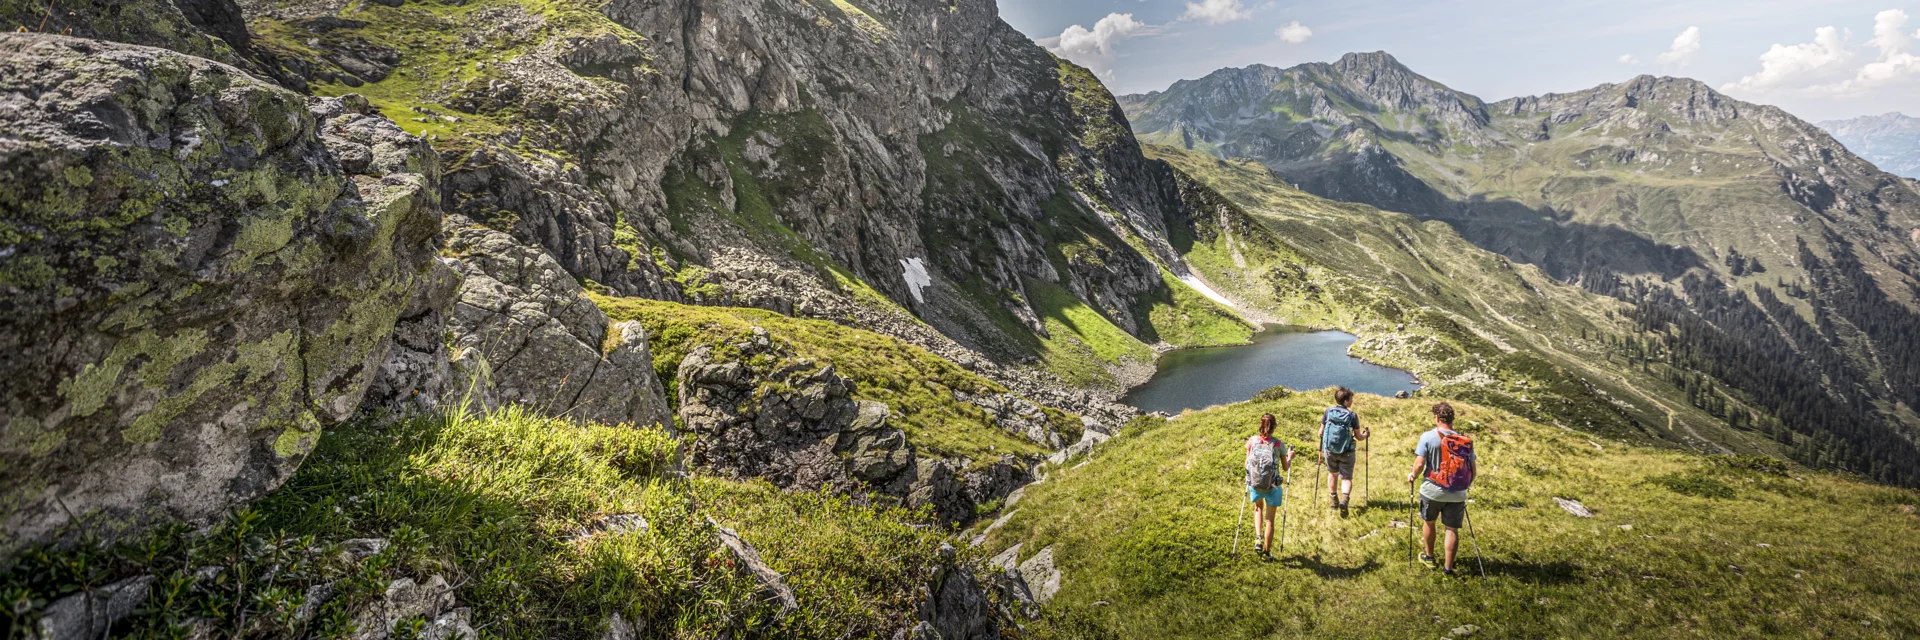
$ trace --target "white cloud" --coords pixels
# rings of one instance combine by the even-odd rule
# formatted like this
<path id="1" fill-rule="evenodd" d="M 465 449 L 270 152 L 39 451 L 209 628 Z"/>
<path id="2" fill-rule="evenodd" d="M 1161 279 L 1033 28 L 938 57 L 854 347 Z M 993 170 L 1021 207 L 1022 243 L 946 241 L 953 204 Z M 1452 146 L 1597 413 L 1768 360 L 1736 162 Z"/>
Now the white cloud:
<path id="1" fill-rule="evenodd" d="M 1059 36 L 1053 49 L 1057 53 L 1063 55 L 1110 55 L 1113 45 L 1142 31 L 1147 25 L 1134 19 L 1132 14 L 1112 13 L 1096 22 L 1091 30 L 1077 24 L 1070 26 Z"/>
<path id="2" fill-rule="evenodd" d="M 1253 13 L 1245 9 L 1241 0 L 1203 0 L 1199 3 L 1187 2 L 1185 13 L 1181 16 L 1181 20 L 1203 20 L 1209 24 L 1218 24 L 1251 18 Z"/>
<path id="3" fill-rule="evenodd" d="M 1904 10 L 1890 9 L 1875 15 L 1873 37 L 1864 44 L 1875 51 L 1868 62 L 1855 66 L 1855 58 L 1861 58 L 1864 50 L 1849 46 L 1850 33 L 1832 26 L 1818 28 L 1813 41 L 1790 46 L 1775 44 L 1759 58 L 1763 66 L 1759 72 L 1723 86 L 1723 91 L 1759 94 L 1801 94 L 1834 98 L 1859 98 L 1883 89 L 1920 83 L 1920 57 L 1911 50 L 1915 39 L 1920 39 L 1920 32 L 1910 34 L 1905 31 L 1910 17 Z"/>
<path id="4" fill-rule="evenodd" d="M 1873 89 L 1920 77 L 1920 57 L 1907 50 L 1912 39 L 1920 37 L 1920 31 L 1909 37 L 1903 30 L 1909 17 L 1904 11 L 1894 9 L 1881 12 L 1876 15 L 1874 31 L 1875 37 L 1867 43 L 1880 51 L 1874 62 L 1866 64 L 1856 73 L 1854 78 L 1834 88 L 1834 92 L 1844 94 Z"/>
<path id="5" fill-rule="evenodd" d="M 1630 65 L 1639 65 L 1641 60 L 1632 54 L 1624 54 L 1618 57 L 1618 61 L 1623 64 Z"/>
<path id="6" fill-rule="evenodd" d="M 1761 92 L 1785 89 L 1801 89 L 1837 80 L 1846 76 L 1849 70 L 1847 65 L 1854 55 L 1846 46 L 1845 39 L 1836 27 L 1827 26 L 1816 29 L 1814 41 L 1789 46 L 1776 43 L 1760 56 L 1761 70 L 1722 87 L 1723 91 L 1738 91 Z"/>
<path id="7" fill-rule="evenodd" d="M 1674 39 L 1669 49 L 1658 56 L 1657 60 L 1661 65 L 1678 66 L 1683 66 L 1693 58 L 1702 48 L 1701 30 L 1696 26 L 1690 26 Z"/>
<path id="8" fill-rule="evenodd" d="M 1290 44 L 1301 44 L 1313 36 L 1313 31 L 1308 27 L 1302 24 L 1297 19 L 1278 29 L 1275 33 L 1279 39 Z"/>

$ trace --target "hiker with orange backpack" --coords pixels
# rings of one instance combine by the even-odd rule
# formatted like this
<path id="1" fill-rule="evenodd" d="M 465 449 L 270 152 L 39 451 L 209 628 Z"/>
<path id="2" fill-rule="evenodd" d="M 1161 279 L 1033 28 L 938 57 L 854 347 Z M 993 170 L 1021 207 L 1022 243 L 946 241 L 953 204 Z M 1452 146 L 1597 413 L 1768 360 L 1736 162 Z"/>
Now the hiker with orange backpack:
<path id="1" fill-rule="evenodd" d="M 1416 458 L 1408 477 L 1409 483 L 1420 482 L 1418 515 L 1424 523 L 1423 530 L 1425 551 L 1420 560 L 1430 566 L 1434 565 L 1433 549 L 1436 536 L 1435 521 L 1439 520 L 1446 529 L 1443 574 L 1453 576 L 1458 542 L 1458 532 L 1465 515 L 1467 492 L 1475 476 L 1476 463 L 1472 439 L 1453 430 L 1454 410 L 1450 403 L 1442 402 L 1432 407 L 1435 428 L 1421 435 L 1414 453 Z"/>

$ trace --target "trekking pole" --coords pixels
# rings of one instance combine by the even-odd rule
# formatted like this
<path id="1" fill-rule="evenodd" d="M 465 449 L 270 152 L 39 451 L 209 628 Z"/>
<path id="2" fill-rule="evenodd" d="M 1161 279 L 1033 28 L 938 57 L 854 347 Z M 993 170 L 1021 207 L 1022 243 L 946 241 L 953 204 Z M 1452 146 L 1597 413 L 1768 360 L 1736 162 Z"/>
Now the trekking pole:
<path id="1" fill-rule="evenodd" d="M 1239 516 L 1236 521 L 1236 525 L 1234 531 L 1234 537 L 1232 545 L 1232 550 L 1230 555 L 1237 555 L 1237 540 L 1240 533 L 1239 527 L 1244 524 L 1244 516 L 1247 506 L 1248 500 L 1242 500 L 1240 504 Z"/>
<path id="2" fill-rule="evenodd" d="M 1472 539 L 1477 561 L 1483 581 L 1487 578 L 1484 566 L 1484 561 L 1477 543 L 1477 536 L 1474 531 L 1471 519 L 1470 509 L 1463 502 L 1463 514 L 1469 529 L 1470 539 Z"/>
<path id="3" fill-rule="evenodd" d="M 1315 475 L 1314 496 L 1315 504 L 1316 509 L 1318 504 L 1318 488 L 1321 476 L 1325 474 L 1323 472 L 1325 464 L 1325 453 L 1323 449 L 1317 459 Z"/>
<path id="4" fill-rule="evenodd" d="M 1363 457 L 1363 507 L 1370 501 L 1370 438 L 1362 441 Z"/>
<path id="5" fill-rule="evenodd" d="M 1410 483 L 1410 520 L 1408 524 L 1409 569 L 1413 567 L 1415 562 L 1416 550 L 1414 539 L 1414 523 L 1418 521 L 1417 485 Z"/>
<path id="6" fill-rule="evenodd" d="M 1280 549 L 1285 550 L 1285 537 L 1288 505 L 1291 501 L 1285 498 L 1285 492 L 1291 490 L 1291 466 L 1289 462 L 1287 466 L 1287 478 L 1283 495 L 1281 508 L 1282 520 L 1280 542 Z"/>

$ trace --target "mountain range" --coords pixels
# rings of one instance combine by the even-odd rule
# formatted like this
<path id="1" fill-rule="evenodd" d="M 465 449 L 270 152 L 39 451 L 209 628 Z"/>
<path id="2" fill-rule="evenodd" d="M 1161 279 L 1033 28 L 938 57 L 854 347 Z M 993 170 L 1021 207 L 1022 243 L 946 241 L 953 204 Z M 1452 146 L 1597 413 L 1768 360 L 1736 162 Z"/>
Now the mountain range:
<path id="1" fill-rule="evenodd" d="M 1233 158 L 1256 159 L 1282 179 L 1323 197 L 1364 203 L 1450 224 L 1474 244 L 1541 268 L 1559 280 L 1631 302 L 1642 328 L 1658 334 L 1674 380 L 1702 374 L 1722 379 L 1746 404 L 1780 416 L 1796 434 L 1779 438 L 1806 459 L 1837 456 L 1859 471 L 1883 477 L 1913 456 L 1906 441 L 1917 425 L 1911 407 L 1920 406 L 1920 346 L 1914 338 L 1920 264 L 1920 188 L 1855 156 L 1825 132 L 1778 109 L 1734 100 L 1695 80 L 1645 76 L 1580 92 L 1486 102 L 1418 75 L 1385 53 L 1350 54 L 1331 64 L 1227 69 L 1156 92 L 1120 98 L 1141 140 Z M 1836 455 L 1803 448 L 1839 432 L 1855 442 Z"/>
<path id="2" fill-rule="evenodd" d="M 1272 388 L 1251 402 L 1178 416 L 1145 415 L 1116 401 L 1170 349 L 1241 344 L 1273 322 L 1354 333 L 1353 355 L 1417 374 L 1418 398 L 1361 398 L 1390 470 L 1439 400 L 1452 401 L 1487 452 L 1490 589 L 1452 594 L 1356 635 L 1428 635 L 1444 616 L 1515 636 L 1672 621 L 1715 635 L 1914 629 L 1910 560 L 1920 475 L 1915 184 L 1880 171 L 1811 125 L 1683 79 L 1643 77 L 1589 91 L 1488 103 L 1422 77 L 1380 52 L 1298 67 L 1230 69 L 1153 94 L 1115 98 L 1092 71 L 1055 56 L 1003 22 L 991 0 L 91 0 L 0 3 L 0 292 L 0 620 L 35 637 L 843 637 L 968 639 L 1200 636 L 1221 620 L 1171 612 L 1261 611 L 1272 584 L 1310 594 L 1363 576 L 1369 599 L 1424 592 L 1400 564 L 1398 489 L 1369 490 L 1351 521 L 1321 510 L 1304 525 L 1311 551 L 1254 573 L 1228 541 L 1242 439 L 1263 411 L 1283 415 L 1287 441 L 1304 443 L 1323 398 Z M 1317 608 L 1288 623 L 1236 625 L 1254 635 L 1324 632 Z"/>
<path id="3" fill-rule="evenodd" d="M 1822 121 L 1819 125 L 1857 154 L 1891 173 L 1920 180 L 1920 119 L 1894 112 L 1875 116 L 1865 116 L 1844 120 Z"/>

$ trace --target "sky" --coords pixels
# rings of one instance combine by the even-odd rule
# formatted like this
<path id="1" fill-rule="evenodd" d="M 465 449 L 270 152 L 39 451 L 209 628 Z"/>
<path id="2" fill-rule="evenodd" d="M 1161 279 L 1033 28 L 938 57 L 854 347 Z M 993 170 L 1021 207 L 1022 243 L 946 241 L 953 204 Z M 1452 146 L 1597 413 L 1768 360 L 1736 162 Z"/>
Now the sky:
<path id="1" fill-rule="evenodd" d="M 1780 106 L 1802 118 L 1816 121 L 1900 111 L 1920 117 L 1920 0 L 1322 0 L 1314 3 L 1267 0 L 998 0 L 1004 20 L 1057 54 L 1094 69 L 1117 95 L 1160 90 L 1181 79 L 1201 77 L 1214 70 L 1257 63 L 1285 67 L 1307 62 L 1331 61 L 1348 52 L 1386 50 L 1416 72 L 1489 101 L 1523 95 L 1575 91 L 1644 74 L 1680 76 L 1701 80 L 1738 99 Z"/>

